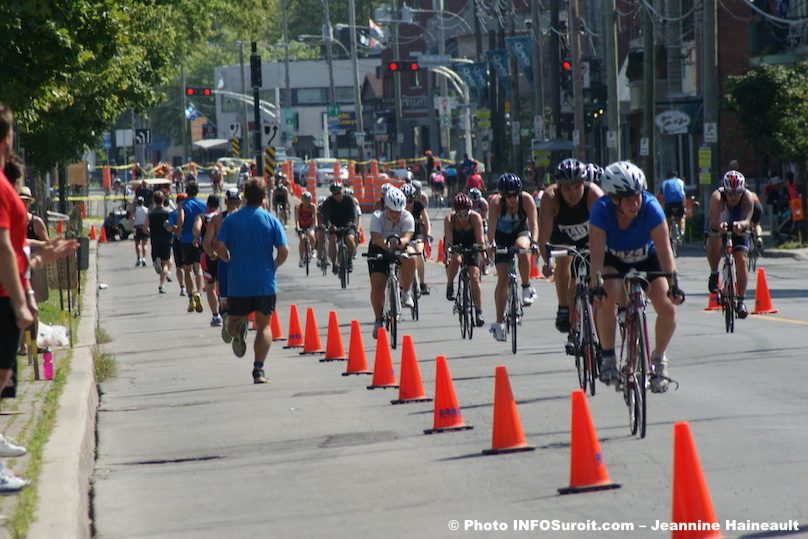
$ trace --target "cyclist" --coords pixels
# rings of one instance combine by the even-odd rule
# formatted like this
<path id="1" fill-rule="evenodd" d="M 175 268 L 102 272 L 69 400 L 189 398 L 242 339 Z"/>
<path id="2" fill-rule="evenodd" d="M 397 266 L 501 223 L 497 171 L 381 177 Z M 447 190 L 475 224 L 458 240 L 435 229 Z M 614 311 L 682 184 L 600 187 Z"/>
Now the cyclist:
<path id="1" fill-rule="evenodd" d="M 663 211 L 657 199 L 645 191 L 646 179 L 641 169 L 629 161 L 618 161 L 606 167 L 602 180 L 603 191 L 607 194 L 596 202 L 590 213 L 591 291 L 593 306 L 597 310 L 596 323 L 601 343 L 600 380 L 608 385 L 618 377 L 615 353 L 616 305 L 624 302 L 624 286 L 621 280 L 606 280 L 601 287 L 597 285 L 596 276 L 600 273 L 627 273 L 631 268 L 641 271 L 659 271 L 672 272 L 676 270 Z M 675 329 L 676 305 L 683 303 L 685 295 L 678 287 L 671 287 L 667 278 L 650 278 L 647 294 L 657 314 L 654 347 L 651 359 L 650 387 L 653 392 L 660 393 L 668 389 L 668 363 L 665 352 Z"/>
<path id="2" fill-rule="evenodd" d="M 309 240 L 309 244 L 312 248 L 316 245 L 315 230 L 318 225 L 318 209 L 312 201 L 312 196 L 310 192 L 304 191 L 301 196 L 301 203 L 295 207 L 295 225 L 300 237 L 299 246 L 299 267 L 302 268 L 305 264 L 304 260 L 305 256 L 305 243 L 302 238 L 307 237 Z"/>
<path id="3" fill-rule="evenodd" d="M 352 259 L 356 244 L 355 234 L 356 230 L 356 212 L 354 199 L 344 195 L 342 181 L 336 181 L 331 184 L 330 189 L 331 194 L 323 205 L 324 225 L 332 228 L 347 228 L 344 238 L 347 249 L 348 272 L 352 271 Z M 336 233 L 330 229 L 329 236 L 328 255 L 331 261 L 333 274 L 337 274 L 339 270 L 336 260 Z"/>
<path id="4" fill-rule="evenodd" d="M 489 205 L 483 196 L 481 190 L 478 188 L 471 188 L 468 193 L 468 196 L 472 203 L 472 209 L 480 215 L 484 223 L 487 223 L 489 209 Z"/>
<path id="5" fill-rule="evenodd" d="M 443 203 L 443 199 L 446 185 L 446 175 L 439 164 L 437 165 L 431 177 L 430 182 L 432 186 L 432 193 L 437 207 L 441 207 Z M 456 175 L 456 170 L 453 169 L 455 173 Z"/>
<path id="6" fill-rule="evenodd" d="M 483 223 L 481 215 L 472 209 L 473 205 L 472 201 L 465 193 L 458 193 L 453 200 L 453 211 L 444 218 L 444 234 L 446 246 L 460 245 L 467 248 L 483 244 Z M 482 312 L 480 277 L 480 253 L 464 257 L 470 278 L 472 298 L 475 306 L 475 323 L 477 327 L 482 327 L 485 323 Z M 460 253 L 449 253 L 446 259 L 446 272 L 447 278 L 446 299 L 453 302 L 455 298 L 453 285 L 455 277 L 463 260 Z"/>
<path id="7" fill-rule="evenodd" d="M 429 198 L 426 194 L 422 189 L 422 182 L 419 180 L 413 180 L 412 184 L 416 190 L 416 195 L 417 199 L 421 201 L 421 202 L 425 207 L 429 207 Z"/>
<path id="8" fill-rule="evenodd" d="M 488 233 L 488 243 L 490 247 L 489 257 L 494 259 L 498 275 L 495 292 L 496 322 L 491 325 L 490 331 L 498 341 L 505 341 L 504 312 L 506 303 L 510 260 L 507 255 L 494 255 L 494 248 L 514 247 L 520 249 L 530 249 L 538 240 L 538 227 L 534 200 L 530 194 L 522 190 L 522 179 L 513 173 L 504 173 L 497 180 L 498 193 L 492 198 L 490 206 L 490 221 Z M 536 293 L 529 283 L 529 259 L 527 254 L 518 254 L 518 268 L 522 285 L 522 301 L 525 306 L 532 306 Z"/>
<path id="9" fill-rule="evenodd" d="M 745 176 L 737 170 L 730 170 L 723 176 L 722 185 L 712 193 L 709 203 L 709 229 L 707 243 L 707 257 L 711 272 L 708 281 L 708 290 L 712 293 L 717 293 L 719 288 L 718 266 L 721 255 L 721 234 L 727 232 L 731 234 L 733 243 L 736 272 L 736 293 L 737 297 L 736 312 L 738 319 L 745 319 L 749 314 L 744 302 L 747 280 L 748 237 L 744 232 L 750 228 L 754 205 L 751 194 L 746 188 Z M 731 224 L 732 230 L 727 229 Z"/>
<path id="10" fill-rule="evenodd" d="M 544 190 L 540 206 L 539 245 L 545 245 L 548 241 L 554 244 L 574 246 L 578 248 L 586 248 L 589 244 L 589 220 L 592 207 L 604 193 L 600 188 L 589 181 L 588 166 L 576 159 L 568 158 L 559 163 L 555 172 L 556 183 L 549 186 Z M 555 285 L 558 301 L 555 325 L 559 332 L 568 333 L 570 329 L 569 306 L 572 299 L 575 285 L 572 273 L 572 257 L 556 257 L 555 269 L 551 268 L 549 259 L 545 259 L 543 274 L 548 277 L 555 273 Z M 546 257 L 547 253 L 541 252 Z"/>
<path id="11" fill-rule="evenodd" d="M 284 174 L 279 174 L 277 184 L 273 192 L 272 200 L 273 210 L 276 215 L 286 228 L 288 218 L 289 198 L 289 191 L 286 184 L 286 178 Z"/>
<path id="12" fill-rule="evenodd" d="M 175 190 L 178 194 L 184 190 L 184 174 L 180 166 L 176 166 L 173 170 L 171 177 L 174 184 Z"/>
<path id="13" fill-rule="evenodd" d="M 320 196 L 317 199 L 317 219 L 318 225 L 316 228 L 316 244 L 315 248 L 317 255 L 319 266 L 323 265 L 328 266 L 328 260 L 325 254 L 325 230 L 324 223 L 326 222 L 325 215 L 323 211 L 323 206 L 328 197 Z"/>
<path id="14" fill-rule="evenodd" d="M 599 187 L 601 186 L 601 180 L 603 173 L 603 168 L 594 163 L 590 163 L 585 165 L 586 169 L 587 181 L 596 185 Z"/>
<path id="15" fill-rule="evenodd" d="M 213 194 L 219 194 L 222 190 L 222 182 L 223 180 L 221 172 L 218 167 L 214 166 L 211 170 L 210 174 L 210 178 L 212 186 Z"/>
<path id="16" fill-rule="evenodd" d="M 385 194 L 385 208 L 374 212 L 371 217 L 369 228 L 370 232 L 369 257 L 383 255 L 381 259 L 369 258 L 368 263 L 371 284 L 370 299 L 375 318 L 373 338 L 376 338 L 378 331 L 384 325 L 383 314 L 386 288 L 390 261 L 387 241 L 390 236 L 395 235 L 399 238 L 395 246 L 398 250 L 414 253 L 410 245 L 415 229 L 415 223 L 412 214 L 405 209 L 406 197 L 398 188 L 390 187 Z M 415 259 L 402 257 L 400 274 L 401 300 L 404 306 L 412 307 L 414 303 L 410 290 L 415 271 Z"/>
<path id="17" fill-rule="evenodd" d="M 424 243 L 431 243 L 431 224 L 429 216 L 425 206 L 421 201 L 416 199 L 416 188 L 411 184 L 404 184 L 400 189 L 407 199 L 406 209 L 412 214 L 415 224 L 415 230 L 411 244 L 416 254 L 416 266 L 420 282 L 420 291 L 422 295 L 429 295 L 430 291 L 425 281 Z"/>
<path id="18" fill-rule="evenodd" d="M 374 211 L 382 210 L 385 206 L 385 195 L 389 188 L 394 186 L 390 183 L 383 183 L 380 188 L 380 193 L 381 195 L 379 199 L 375 202 L 374 207 Z"/>
<path id="19" fill-rule="evenodd" d="M 678 221 L 680 234 L 683 236 L 685 232 L 685 219 L 684 204 L 686 195 L 684 181 L 678 177 L 678 173 L 674 168 L 668 172 L 668 178 L 663 181 L 660 186 L 660 191 L 663 198 L 663 206 L 666 218 L 669 220 L 675 219 Z"/>

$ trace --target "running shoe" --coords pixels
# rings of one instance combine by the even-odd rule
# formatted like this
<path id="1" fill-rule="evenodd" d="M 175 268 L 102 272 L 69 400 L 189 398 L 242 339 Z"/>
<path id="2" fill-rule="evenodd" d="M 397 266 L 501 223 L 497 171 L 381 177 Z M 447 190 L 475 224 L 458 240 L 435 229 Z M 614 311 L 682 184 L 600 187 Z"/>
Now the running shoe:
<path id="1" fill-rule="evenodd" d="M 201 295 L 198 293 L 194 293 L 193 298 L 194 308 L 197 313 L 202 313 L 204 309 L 204 308 L 201 301 Z"/>
<path id="2" fill-rule="evenodd" d="M 378 330 L 384 326 L 384 322 L 380 320 L 376 320 L 374 324 L 374 328 L 372 332 L 372 336 L 375 340 L 377 338 Z"/>
<path id="3" fill-rule="evenodd" d="M 221 327 L 223 322 L 221 316 L 217 315 L 216 315 L 214 316 L 213 316 L 210 322 L 210 326 L 213 327 Z"/>
<path id="4" fill-rule="evenodd" d="M 13 458 L 22 456 L 27 453 L 27 449 L 0 435 L 0 457 L 5 458 Z"/>
<path id="5" fill-rule="evenodd" d="M 225 313 L 222 316 L 222 323 L 221 338 L 225 344 L 229 344 L 233 341 L 233 337 L 229 330 L 229 315 Z"/>
<path id="6" fill-rule="evenodd" d="M 421 283 L 420 288 L 420 292 L 422 296 L 429 295 L 430 291 L 429 287 L 425 283 Z"/>
<path id="7" fill-rule="evenodd" d="M 506 341 L 506 337 L 505 326 L 503 323 L 492 323 L 489 329 L 489 332 L 492 333 L 495 340 L 502 342 Z"/>
<path id="8" fill-rule="evenodd" d="M 650 388 L 653 393 L 663 393 L 667 391 L 669 384 L 669 380 L 667 366 L 667 359 L 664 354 L 660 357 L 652 356 L 650 382 Z"/>
<path id="9" fill-rule="evenodd" d="M 179 295 L 181 296 L 185 296 L 187 295 L 186 288 L 183 286 L 181 286 L 180 293 Z"/>
<path id="10" fill-rule="evenodd" d="M 232 349 L 235 355 L 240 358 L 246 354 L 246 347 L 247 325 L 245 321 L 240 321 L 237 325 L 236 333 L 233 337 L 232 345 Z"/>
<path id="11" fill-rule="evenodd" d="M 153 260 L 153 264 L 155 271 L 158 275 L 161 273 L 162 269 L 162 264 L 161 259 L 158 257 Z"/>
<path id="12" fill-rule="evenodd" d="M 193 297 L 189 297 L 189 301 L 187 309 L 188 314 L 189 313 L 194 312 L 195 309 L 194 304 Z"/>
<path id="13" fill-rule="evenodd" d="M 252 374 L 253 376 L 253 380 L 254 384 L 264 384 L 268 383 L 268 379 L 266 378 L 265 373 L 263 369 L 254 369 Z"/>
<path id="14" fill-rule="evenodd" d="M 16 476 L 1 463 L 0 464 L 0 492 L 4 492 L 8 493 L 13 492 L 18 492 L 31 483 L 27 480 Z"/>
<path id="15" fill-rule="evenodd" d="M 536 294 L 536 290 L 532 287 L 528 286 L 522 288 L 522 300 L 524 306 L 529 306 L 533 304 Z"/>
<path id="16" fill-rule="evenodd" d="M 162 285 L 158 287 L 158 292 L 161 294 L 165 294 L 166 292 L 166 288 Z"/>

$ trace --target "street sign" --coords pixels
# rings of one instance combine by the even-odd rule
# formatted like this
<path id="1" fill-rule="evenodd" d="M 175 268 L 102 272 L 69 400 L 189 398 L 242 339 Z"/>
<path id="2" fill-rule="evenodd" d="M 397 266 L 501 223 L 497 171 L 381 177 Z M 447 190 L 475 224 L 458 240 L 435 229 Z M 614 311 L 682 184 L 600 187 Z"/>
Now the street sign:
<path id="1" fill-rule="evenodd" d="M 241 124 L 239 123 L 234 123 L 229 125 L 231 138 L 241 138 Z"/>
<path id="2" fill-rule="evenodd" d="M 640 140 L 640 156 L 648 156 L 650 151 L 649 138 L 647 137 L 642 137 Z"/>
<path id="3" fill-rule="evenodd" d="M 115 132 L 116 147 L 125 147 L 132 146 L 133 142 L 133 129 L 116 129 Z"/>
<path id="4" fill-rule="evenodd" d="M 294 124 L 295 113 L 293 109 L 288 108 L 284 110 L 285 122 L 287 126 L 293 126 Z"/>
<path id="5" fill-rule="evenodd" d="M 704 143 L 717 143 L 718 139 L 718 130 L 716 122 L 705 122 L 703 127 L 704 131 Z"/>
<path id="6" fill-rule="evenodd" d="M 110 150 L 112 147 L 112 134 L 109 132 L 104 132 L 102 136 L 102 147 L 107 150 Z"/>
<path id="7" fill-rule="evenodd" d="M 607 131 L 607 148 L 613 149 L 617 148 L 617 135 L 616 131 Z"/>
<path id="8" fill-rule="evenodd" d="M 439 123 L 441 127 L 446 128 L 450 127 L 451 125 L 451 116 L 447 115 L 441 115 L 439 118 Z"/>
<path id="9" fill-rule="evenodd" d="M 417 59 L 419 65 L 424 67 L 449 66 L 452 62 L 452 57 L 448 55 L 419 54 L 415 56 Z"/>
<path id="10" fill-rule="evenodd" d="M 711 148 L 702 146 L 698 151 L 698 164 L 700 169 L 707 170 L 711 169 L 712 159 L 712 152 Z"/>
<path id="11" fill-rule="evenodd" d="M 517 146 L 520 142 L 520 122 L 515 120 L 512 123 L 512 144 Z"/>
<path id="12" fill-rule="evenodd" d="M 337 116 L 340 114 L 341 110 L 339 105 L 329 105 L 327 108 L 327 115 L 330 116 Z"/>

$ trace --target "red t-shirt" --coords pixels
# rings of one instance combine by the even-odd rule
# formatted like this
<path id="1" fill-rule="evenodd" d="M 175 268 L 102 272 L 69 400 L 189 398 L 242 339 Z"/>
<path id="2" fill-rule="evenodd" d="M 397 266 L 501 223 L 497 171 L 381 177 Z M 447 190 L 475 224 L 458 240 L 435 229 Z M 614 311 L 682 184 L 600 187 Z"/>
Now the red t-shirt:
<path id="1" fill-rule="evenodd" d="M 484 189 L 484 185 L 481 176 L 476 173 L 472 173 L 467 179 L 467 189 L 476 188 L 482 190 Z"/>
<path id="2" fill-rule="evenodd" d="M 20 278 L 23 288 L 27 288 L 27 281 L 26 277 L 28 268 L 27 245 L 27 213 L 24 205 L 19 195 L 4 174 L 0 170 L 0 228 L 9 230 L 11 244 L 16 255 Z M 10 293 L 0 284 L 0 297 L 8 297 Z"/>

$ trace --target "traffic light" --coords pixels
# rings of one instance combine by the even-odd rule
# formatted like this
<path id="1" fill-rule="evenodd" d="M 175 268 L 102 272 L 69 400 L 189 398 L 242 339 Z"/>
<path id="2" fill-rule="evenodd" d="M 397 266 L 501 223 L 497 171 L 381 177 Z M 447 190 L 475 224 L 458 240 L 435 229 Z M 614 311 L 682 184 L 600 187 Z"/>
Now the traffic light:
<path id="1" fill-rule="evenodd" d="M 401 70 L 401 64 L 397 61 L 391 61 L 387 63 L 387 70 L 391 72 L 397 72 Z"/>
<path id="2" fill-rule="evenodd" d="M 420 69 L 420 67 L 418 63 L 419 62 L 411 61 L 406 64 L 407 71 L 415 72 Z"/>
<path id="3" fill-rule="evenodd" d="M 562 89 L 572 91 L 572 62 L 568 59 L 563 59 L 560 63 L 560 81 Z"/>
<path id="4" fill-rule="evenodd" d="M 561 65 L 562 72 L 571 72 L 572 70 L 572 64 L 570 60 L 562 60 Z"/>
<path id="5" fill-rule="evenodd" d="M 419 71 L 420 67 L 419 63 L 416 61 L 403 61 L 395 60 L 387 62 L 387 70 L 391 72 L 402 72 L 404 71 L 415 72 Z"/>
<path id="6" fill-rule="evenodd" d="M 213 95 L 212 89 L 208 87 L 185 87 L 185 95 L 189 97 L 209 97 Z"/>

